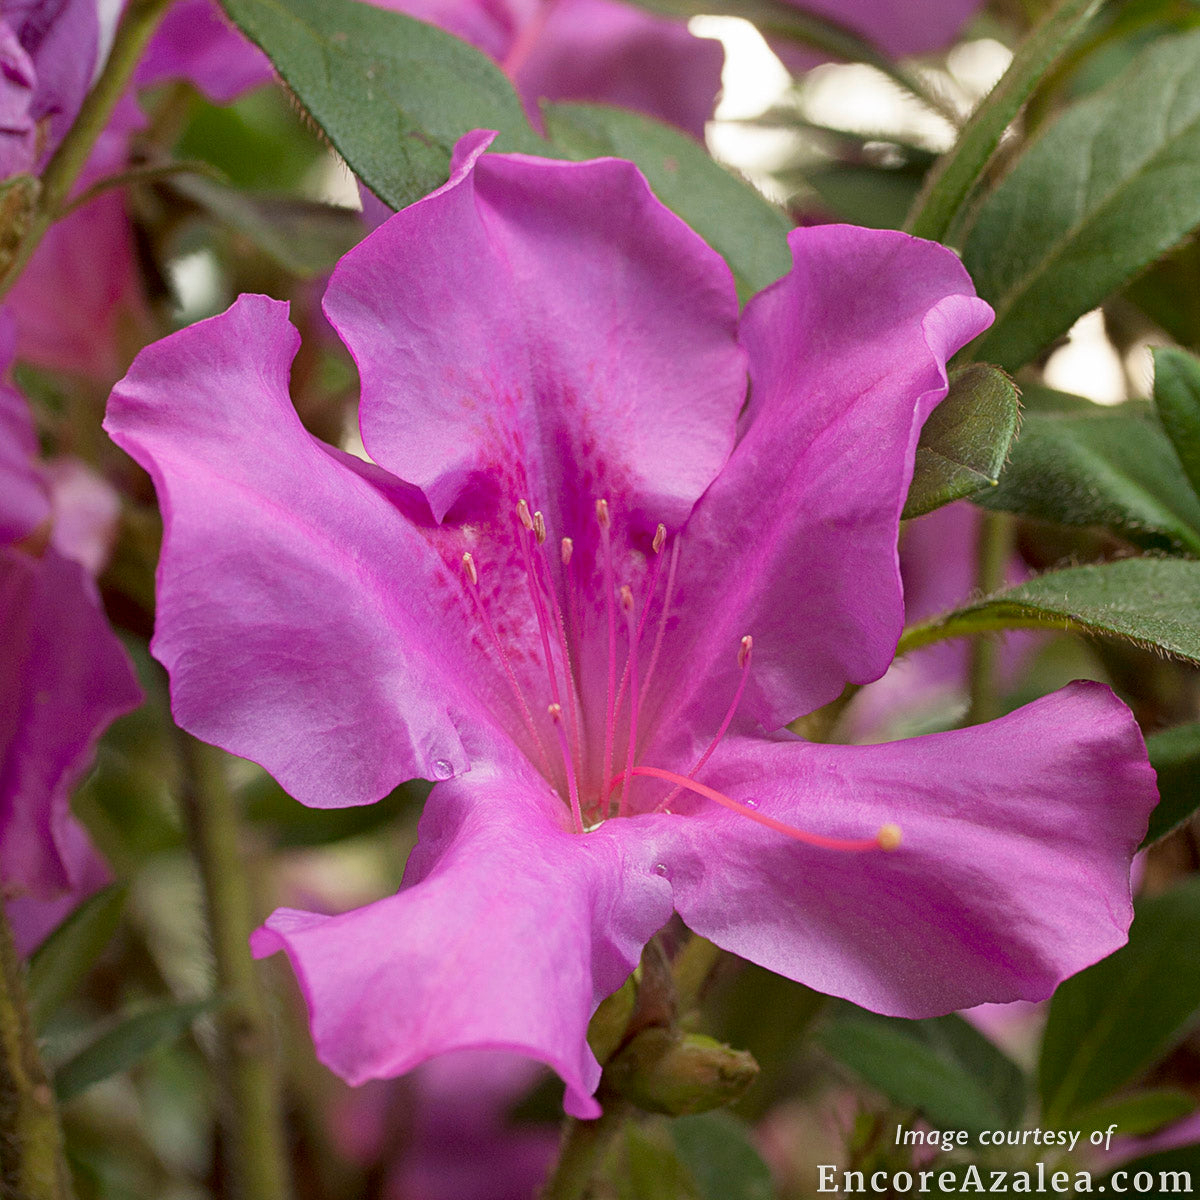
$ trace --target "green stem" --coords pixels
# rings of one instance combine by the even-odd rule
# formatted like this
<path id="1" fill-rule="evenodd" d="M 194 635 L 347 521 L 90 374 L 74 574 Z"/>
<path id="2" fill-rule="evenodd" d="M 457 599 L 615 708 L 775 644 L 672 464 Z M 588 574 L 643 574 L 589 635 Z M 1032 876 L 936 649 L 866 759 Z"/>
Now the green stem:
<path id="1" fill-rule="evenodd" d="M 709 979 L 723 952 L 710 941 L 693 933 L 675 957 L 672 967 L 672 971 L 679 1012 L 685 1014 L 698 1003 Z"/>
<path id="2" fill-rule="evenodd" d="M 63 1157 L 62 1136 L 53 1093 L 40 1055 L 30 1016 L 24 981 L 24 967 L 14 947 L 8 922 L 0 903 L 0 1196 L 17 1200 L 71 1200 L 70 1176 Z"/>
<path id="3" fill-rule="evenodd" d="M 569 1117 L 565 1124 L 558 1157 L 552 1174 L 540 1194 L 539 1200 L 584 1200 L 605 1154 L 616 1138 L 632 1108 L 631 1103 L 618 1096 L 605 1093 L 602 1088 L 598 1096 L 603 1108 L 602 1116 L 590 1122 Z"/>
<path id="4" fill-rule="evenodd" d="M 904 226 L 913 235 L 937 241 L 946 241 L 973 188 L 993 158 L 1004 133 L 1050 67 L 1070 49 L 1104 0 L 1061 0 L 1021 44 L 1008 70 L 968 120 L 954 146 L 940 159 L 928 175 Z"/>
<path id="5" fill-rule="evenodd" d="M 280 1099 L 267 1008 L 247 942 L 253 923 L 251 898 L 245 870 L 234 799 L 225 779 L 226 759 L 222 752 L 180 733 L 184 772 L 183 805 L 193 852 L 202 880 L 215 965 L 217 989 L 228 1000 L 217 1015 L 220 1059 L 227 1093 L 226 1130 L 232 1150 L 233 1192 L 243 1200 L 284 1200 L 289 1194 Z"/>
<path id="6" fill-rule="evenodd" d="M 59 216 L 78 177 L 125 90 L 148 42 L 171 0 L 130 0 L 119 25 L 114 42 L 101 74 L 85 100 L 77 118 L 54 153 L 41 176 L 41 190 L 36 211 L 19 248 L 0 283 L 0 299 L 7 295 L 50 226 Z"/>
<path id="7" fill-rule="evenodd" d="M 985 512 L 980 523 L 977 547 L 976 580 L 978 591 L 989 596 L 1003 587 L 1013 542 L 1013 524 L 1009 514 L 1001 512 Z M 999 642 L 993 638 L 978 638 L 973 641 L 970 648 L 968 673 L 969 705 L 965 723 L 969 725 L 981 724 L 1000 715 L 1000 709 L 996 673 Z"/>
<path id="8" fill-rule="evenodd" d="M 106 191 L 136 183 L 158 182 L 182 174 L 200 175 L 208 178 L 219 184 L 227 184 L 228 180 L 224 173 L 207 163 L 196 160 L 181 160 L 157 164 L 148 164 L 134 167 L 103 177 L 87 188 L 63 207 L 61 216 L 65 217 L 82 208 Z"/>

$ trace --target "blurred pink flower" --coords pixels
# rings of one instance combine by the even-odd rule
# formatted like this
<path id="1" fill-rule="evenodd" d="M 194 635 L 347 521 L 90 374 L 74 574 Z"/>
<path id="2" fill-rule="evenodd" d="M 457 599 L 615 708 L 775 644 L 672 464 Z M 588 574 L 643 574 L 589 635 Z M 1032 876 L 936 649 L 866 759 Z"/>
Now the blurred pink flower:
<path id="1" fill-rule="evenodd" d="M 82 829 L 69 812 L 69 791 L 91 759 L 97 738 L 115 717 L 135 706 L 141 698 L 127 655 L 105 619 L 91 575 L 75 556 L 94 566 L 103 560 L 105 543 L 111 536 L 96 511 L 111 502 L 99 496 L 105 486 L 94 475 L 81 487 L 82 465 L 60 463 L 48 471 L 35 461 L 36 442 L 24 399 L 10 385 L 0 384 L 0 622 L 6 633 L 0 652 L 0 857 L 0 881 L 19 949 L 27 952 L 71 907 L 105 881 L 107 873 Z M 77 519 L 78 504 L 88 511 Z"/>

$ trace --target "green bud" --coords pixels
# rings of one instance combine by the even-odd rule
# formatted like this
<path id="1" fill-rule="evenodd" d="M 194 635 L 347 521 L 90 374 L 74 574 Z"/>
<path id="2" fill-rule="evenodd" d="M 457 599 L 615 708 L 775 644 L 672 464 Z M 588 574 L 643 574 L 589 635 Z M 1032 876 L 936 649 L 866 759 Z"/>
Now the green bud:
<path id="1" fill-rule="evenodd" d="M 631 975 L 619 989 L 601 1002 L 590 1022 L 588 1029 L 588 1042 L 598 1061 L 604 1065 L 622 1044 L 635 1008 L 637 999 L 637 987 L 635 976 Z"/>
<path id="2" fill-rule="evenodd" d="M 707 1036 L 656 1026 L 641 1031 L 606 1068 L 606 1077 L 615 1088 L 640 1108 L 673 1116 L 691 1115 L 726 1105 L 741 1097 L 757 1075 L 760 1068 L 750 1053 L 733 1049 Z"/>

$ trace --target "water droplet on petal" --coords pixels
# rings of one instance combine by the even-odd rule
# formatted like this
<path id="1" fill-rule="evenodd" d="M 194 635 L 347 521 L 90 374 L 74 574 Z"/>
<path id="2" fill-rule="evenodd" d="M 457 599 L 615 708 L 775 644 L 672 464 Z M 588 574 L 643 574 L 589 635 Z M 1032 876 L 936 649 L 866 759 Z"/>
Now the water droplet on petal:
<path id="1" fill-rule="evenodd" d="M 740 802 L 746 807 L 752 809 L 757 809 L 759 805 L 759 800 L 752 798 L 746 798 Z"/>
<path id="2" fill-rule="evenodd" d="M 448 761 L 444 759 L 436 759 L 433 764 L 433 771 L 434 777 L 438 780 L 448 780 L 453 776 L 454 772 L 452 764 Z"/>
<path id="3" fill-rule="evenodd" d="M 668 876 L 668 868 L 666 864 L 660 862 L 655 864 L 653 868 L 654 872 L 658 875 L 664 877 Z"/>

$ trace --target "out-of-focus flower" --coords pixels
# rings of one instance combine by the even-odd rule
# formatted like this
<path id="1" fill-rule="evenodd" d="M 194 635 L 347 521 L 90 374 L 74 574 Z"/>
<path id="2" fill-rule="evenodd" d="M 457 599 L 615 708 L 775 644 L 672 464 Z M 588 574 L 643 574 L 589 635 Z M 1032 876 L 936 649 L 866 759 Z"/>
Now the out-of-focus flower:
<path id="1" fill-rule="evenodd" d="M 991 320 L 955 256 L 899 233 L 830 226 L 792 232 L 793 270 L 751 301 L 741 319 L 728 266 L 653 196 L 635 167 L 613 159 L 574 164 L 484 153 L 490 134 L 460 141 L 448 185 L 396 215 L 343 259 L 330 283 L 325 310 L 359 364 L 365 464 L 311 438 L 291 408 L 286 379 L 297 341 L 282 304 L 254 296 L 145 350 L 113 394 L 106 428 L 153 475 L 167 519 L 154 650 L 171 674 L 175 718 L 198 736 L 262 763 L 299 800 L 320 806 L 371 802 L 414 774 L 435 780 L 399 894 L 337 917 L 279 909 L 253 940 L 258 954 L 285 948 L 299 974 L 321 1059 L 351 1082 L 397 1074 L 450 1049 L 507 1048 L 551 1065 L 566 1081 L 568 1110 L 593 1117 L 599 1068 L 584 1037 L 591 1012 L 629 975 L 645 943 L 676 910 L 696 933 L 768 968 L 884 1012 L 919 1017 L 985 1001 L 1037 997 L 1124 941 L 1129 918 L 1128 867 L 1154 800 L 1153 775 L 1131 714 L 1104 686 L 1078 683 L 987 726 L 869 748 L 806 744 L 781 726 L 886 669 L 904 621 L 895 542 L 920 426 L 947 389 L 945 361 Z"/>
<path id="2" fill-rule="evenodd" d="M 71 906 L 105 881 L 106 871 L 69 809 L 69 791 L 91 759 L 97 738 L 114 718 L 140 703 L 140 692 L 124 649 L 107 623 L 89 570 L 102 562 L 112 529 L 105 529 L 103 508 L 116 515 L 102 482 L 93 475 L 81 482 L 82 465 L 61 463 L 46 469 L 35 462 L 36 443 L 24 399 L 9 385 L 0 385 L 0 626 L 6 631 L 0 651 L 0 864 L 0 881 L 19 949 L 30 950 Z"/>
<path id="3" fill-rule="evenodd" d="M 786 0 L 793 6 L 837 23 L 859 34 L 889 57 L 896 59 L 940 50 L 949 45 L 974 13 L 983 7 L 984 0 L 924 0 L 917 6 L 910 0 Z"/>
<path id="4" fill-rule="evenodd" d="M 96 68 L 100 42 L 100 23 L 96 0 L 7 0 L 0 15 L 0 179 L 40 167 L 57 146 L 79 112 Z"/>
<path id="5" fill-rule="evenodd" d="M 900 541 L 900 561 L 907 625 L 923 621 L 967 603 L 975 592 L 978 535 L 983 512 L 964 500 L 939 509 L 907 524 Z M 906 723 L 919 722 L 931 714 L 965 702 L 970 646 L 963 638 L 931 645 L 896 661 L 885 676 L 856 695 L 845 719 L 845 729 L 856 741 L 881 740 Z M 1001 684 L 1006 686 L 1041 638 L 1038 634 L 1019 632 L 1006 635 L 1000 667 Z M 1016 585 L 1030 574 L 1015 555 L 1007 572 L 1007 582 Z"/>

